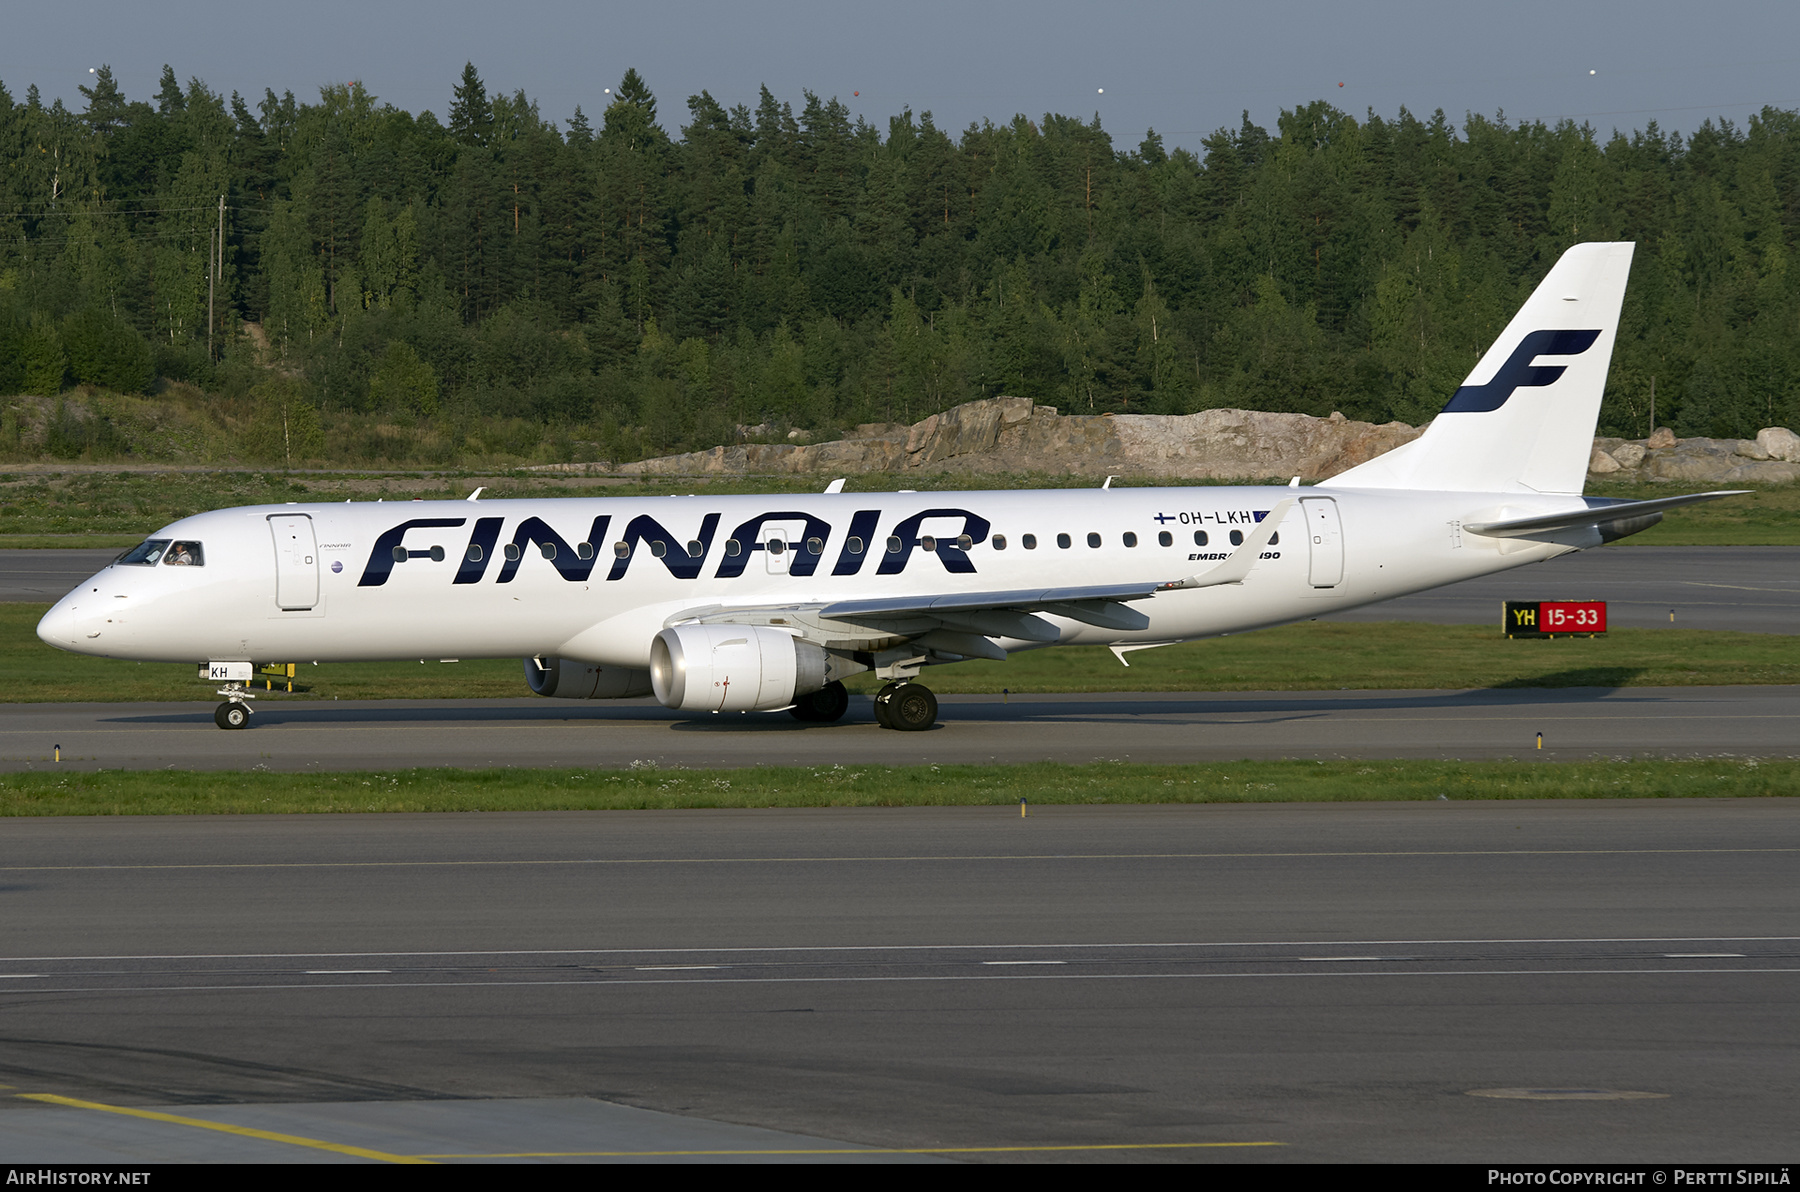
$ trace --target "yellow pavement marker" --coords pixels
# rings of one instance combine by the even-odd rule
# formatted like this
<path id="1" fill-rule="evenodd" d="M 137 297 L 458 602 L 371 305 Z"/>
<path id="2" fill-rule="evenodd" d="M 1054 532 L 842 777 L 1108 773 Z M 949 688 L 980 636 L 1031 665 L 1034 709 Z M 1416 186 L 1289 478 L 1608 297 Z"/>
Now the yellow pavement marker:
<path id="1" fill-rule="evenodd" d="M 424 1157 L 399 1155 L 315 1139 L 147 1110 L 110 1105 L 49 1094 L 15 1094 L 23 1099 L 180 1125 L 391 1163 L 426 1164 L 433 1161 Z"/>

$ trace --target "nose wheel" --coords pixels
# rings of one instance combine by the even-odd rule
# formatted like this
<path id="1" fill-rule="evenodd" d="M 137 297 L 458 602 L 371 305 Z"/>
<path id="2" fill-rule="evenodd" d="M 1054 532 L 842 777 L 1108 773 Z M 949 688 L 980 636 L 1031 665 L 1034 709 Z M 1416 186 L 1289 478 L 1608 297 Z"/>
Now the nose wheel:
<path id="1" fill-rule="evenodd" d="M 893 682 L 881 689 L 874 698 L 874 710 L 877 721 L 882 727 L 904 731 L 920 731 L 931 728 L 937 720 L 938 705 L 935 695 L 927 688 L 915 682 Z"/>
<path id="2" fill-rule="evenodd" d="M 246 704 L 228 701 L 219 705 L 215 711 L 215 722 L 222 729 L 235 730 L 247 727 L 250 717 L 250 709 Z"/>

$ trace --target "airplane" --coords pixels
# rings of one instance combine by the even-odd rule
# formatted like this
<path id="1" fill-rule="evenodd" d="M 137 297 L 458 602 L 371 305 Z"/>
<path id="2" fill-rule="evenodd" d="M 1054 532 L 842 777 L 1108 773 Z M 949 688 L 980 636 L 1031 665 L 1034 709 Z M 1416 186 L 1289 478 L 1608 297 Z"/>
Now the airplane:
<path id="1" fill-rule="evenodd" d="M 1309 619 L 1598 546 L 1655 525 L 1668 508 L 1735 494 L 1711 492 L 1629 502 L 1581 495 L 1634 247 L 1631 242 L 1578 244 L 1563 255 L 1418 439 L 1315 485 L 1111 488 L 1079 490 L 849 493 L 836 480 L 824 494 L 484 500 L 288 504 L 222 509 L 173 521 L 64 597 L 40 621 L 39 638 L 65 651 L 123 659 L 198 663 L 198 677 L 220 685 L 215 721 L 228 730 L 249 725 L 252 671 L 266 660 L 348 661 L 522 657 L 527 689 L 546 698 L 599 699 L 654 695 L 667 708 L 718 713 L 786 710 L 801 721 L 836 722 L 849 708 L 843 678 L 866 671 L 885 681 L 873 703 L 881 727 L 912 732 L 935 725 L 938 701 L 919 677 L 929 667 L 1056 645 L 1099 644 L 1124 652 Z"/>

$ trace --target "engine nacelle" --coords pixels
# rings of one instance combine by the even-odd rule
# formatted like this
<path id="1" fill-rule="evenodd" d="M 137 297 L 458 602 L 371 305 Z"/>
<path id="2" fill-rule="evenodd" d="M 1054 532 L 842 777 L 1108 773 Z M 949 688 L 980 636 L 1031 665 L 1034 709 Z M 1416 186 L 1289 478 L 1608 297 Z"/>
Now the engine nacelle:
<path id="1" fill-rule="evenodd" d="M 685 710 L 736 711 L 779 709 L 791 705 L 796 696 L 820 690 L 826 685 L 829 656 L 825 650 L 772 627 L 737 625 L 684 625 L 662 630 L 652 642 L 650 673 L 656 696 L 665 707 Z"/>
<path id="2" fill-rule="evenodd" d="M 541 668 L 535 658 L 523 659 L 526 682 L 533 693 L 540 696 L 573 699 L 608 699 L 637 697 L 649 694 L 653 690 L 649 671 L 615 667 L 608 667 L 551 656 L 545 659 Z"/>

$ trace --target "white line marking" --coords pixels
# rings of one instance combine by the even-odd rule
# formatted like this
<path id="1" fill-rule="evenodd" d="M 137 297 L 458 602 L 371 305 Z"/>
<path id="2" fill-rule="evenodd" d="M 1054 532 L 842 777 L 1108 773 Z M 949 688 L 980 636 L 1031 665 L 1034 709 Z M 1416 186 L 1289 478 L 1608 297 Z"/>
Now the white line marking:
<path id="1" fill-rule="evenodd" d="M 1134 948 L 1153 949 L 1204 949 L 1354 947 L 1381 946 L 1408 947 L 1436 946 L 1722 943 L 1800 943 L 1800 936 L 1720 937 L 1563 937 L 1321 940 L 1188 941 L 955 944 L 800 945 L 783 946 L 708 946 L 584 949 L 400 951 L 292 953 L 149 954 L 0 957 L 0 963 L 33 963 L 82 961 L 343 959 L 359 957 L 403 958 L 551 956 L 619 956 L 669 954 L 737 954 L 865 952 L 1077 950 Z"/>
<path id="2" fill-rule="evenodd" d="M 664 965 L 660 966 L 636 966 L 634 971 L 681 971 L 704 970 L 719 970 L 728 967 L 721 965 Z"/>
<path id="3" fill-rule="evenodd" d="M 57 987 L 42 992 L 115 994 L 130 993 L 303 991 L 342 989 L 362 990 L 388 988 L 409 990 L 471 987 L 494 988 L 584 986 L 607 988 L 626 986 L 684 984 L 836 984 L 1058 980 L 1076 981 L 1163 980 L 1334 979 L 1446 977 L 1486 977 L 1698 975 L 1740 975 L 1773 974 L 1800 976 L 1799 966 L 1787 968 L 1575 969 L 1466 970 L 1318 970 L 1229 973 L 1105 973 L 954 975 L 835 977 L 772 977 L 597 979 L 573 980 L 417 982 L 334 984 L 330 983 L 123 987 Z"/>
<path id="4" fill-rule="evenodd" d="M 1745 954 L 1720 952 L 1700 952 L 1698 953 L 1665 953 L 1664 958 L 1705 958 L 1709 959 L 1718 958 L 1745 958 Z"/>
<path id="5" fill-rule="evenodd" d="M 39 979 L 45 976 L 44 974 L 26 973 L 20 973 L 18 974 L 0 974 L 0 979 Z"/>
<path id="6" fill-rule="evenodd" d="M 1411 957 L 1389 956 L 1325 956 L 1323 957 L 1299 957 L 1295 959 L 1304 962 L 1359 962 L 1398 961 L 1411 960 Z"/>
<path id="7" fill-rule="evenodd" d="M 392 970 L 384 969 L 329 969 L 325 970 L 306 970 L 307 975 L 347 975 L 370 974 L 389 974 Z"/>
<path id="8" fill-rule="evenodd" d="M 1069 962 L 1061 960 L 988 960 L 980 963 L 985 965 L 994 966 L 1050 965 L 1063 965 Z"/>

